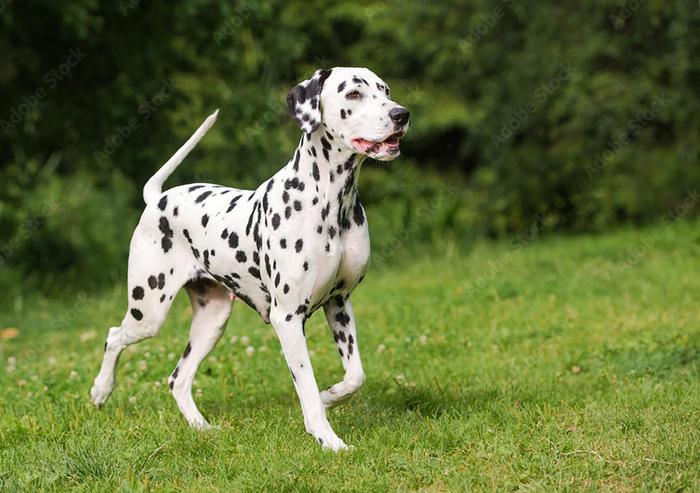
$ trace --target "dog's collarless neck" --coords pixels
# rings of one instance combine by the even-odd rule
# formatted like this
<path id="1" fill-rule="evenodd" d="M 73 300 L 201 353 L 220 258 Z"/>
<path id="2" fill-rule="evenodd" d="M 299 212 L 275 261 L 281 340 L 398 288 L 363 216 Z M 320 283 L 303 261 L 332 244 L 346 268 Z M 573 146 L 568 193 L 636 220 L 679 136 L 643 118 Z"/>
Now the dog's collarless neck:
<path id="1" fill-rule="evenodd" d="M 323 215 L 333 222 L 337 222 L 340 230 L 347 229 L 349 219 L 359 200 L 357 185 L 360 169 L 365 157 L 352 150 L 348 149 L 329 134 L 324 125 L 315 132 L 303 135 L 288 166 L 299 182 L 307 182 L 307 189 L 317 198 L 313 202 L 319 204 L 325 211 Z"/>

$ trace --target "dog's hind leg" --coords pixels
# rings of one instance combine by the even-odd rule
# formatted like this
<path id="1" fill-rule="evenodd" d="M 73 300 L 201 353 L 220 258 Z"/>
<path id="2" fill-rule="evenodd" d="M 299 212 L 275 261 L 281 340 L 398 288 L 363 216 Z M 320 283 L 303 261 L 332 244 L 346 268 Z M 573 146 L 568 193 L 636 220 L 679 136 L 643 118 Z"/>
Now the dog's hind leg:
<path id="1" fill-rule="evenodd" d="M 352 305 L 349 299 L 333 298 L 324 305 L 324 309 L 327 321 L 332 331 L 345 372 L 344 377 L 342 381 L 321 392 L 321 399 L 326 407 L 331 407 L 347 399 L 359 389 L 364 382 L 365 376 L 358 349 L 355 318 Z"/>
<path id="2" fill-rule="evenodd" d="M 128 309 L 119 327 L 110 328 L 105 344 L 105 349 L 102 364 L 91 390 L 91 400 L 98 407 L 105 403 L 113 388 L 115 379 L 115 369 L 119 356 L 124 348 L 157 334 L 166 316 L 175 295 L 187 280 L 190 273 L 179 264 L 175 266 L 177 257 L 173 255 L 164 256 L 160 249 L 160 245 L 154 245 L 138 228 L 132 240 L 129 262 L 128 291 Z"/>
<path id="3" fill-rule="evenodd" d="M 231 312 L 232 302 L 228 291 L 216 282 L 203 279 L 188 282 L 186 289 L 190 297 L 193 311 L 193 318 L 188 343 L 175 369 L 169 379 L 169 385 L 179 408 L 191 426 L 200 429 L 207 429 L 209 425 L 198 409 L 192 396 L 192 383 L 199 365 L 211 351 L 224 333 L 226 323 Z"/>

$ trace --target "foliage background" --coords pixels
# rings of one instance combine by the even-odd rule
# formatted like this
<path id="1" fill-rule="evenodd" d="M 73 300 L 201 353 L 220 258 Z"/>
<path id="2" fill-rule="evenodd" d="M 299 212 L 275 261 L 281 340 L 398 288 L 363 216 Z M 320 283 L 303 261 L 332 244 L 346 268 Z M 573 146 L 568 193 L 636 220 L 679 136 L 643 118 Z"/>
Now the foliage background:
<path id="1" fill-rule="evenodd" d="M 141 209 L 140 187 L 214 108 L 221 108 L 219 123 L 167 184 L 206 180 L 243 188 L 255 186 L 286 162 L 298 138 L 298 129 L 287 117 L 283 98 L 289 88 L 317 68 L 344 65 L 368 66 L 390 83 L 393 97 L 412 110 L 413 127 L 403 146 L 403 157 L 389 166 L 366 164 L 359 187 L 369 215 L 375 264 L 389 263 L 416 249 L 439 242 L 464 250 L 479 236 L 526 235 L 533 231 L 598 232 L 627 222 L 635 225 L 667 217 L 684 204 L 682 215 L 696 214 L 697 200 L 688 201 L 700 184 L 700 57 L 700 5 L 695 1 L 631 0 L 559 4 L 518 0 L 372 1 L 361 2 L 184 0 L 179 2 L 72 0 L 58 2 L 1 0 L 0 11 L 0 286 L 7 294 L 34 287 L 51 294 L 68 285 L 90 290 L 124 278 L 129 237 Z"/>

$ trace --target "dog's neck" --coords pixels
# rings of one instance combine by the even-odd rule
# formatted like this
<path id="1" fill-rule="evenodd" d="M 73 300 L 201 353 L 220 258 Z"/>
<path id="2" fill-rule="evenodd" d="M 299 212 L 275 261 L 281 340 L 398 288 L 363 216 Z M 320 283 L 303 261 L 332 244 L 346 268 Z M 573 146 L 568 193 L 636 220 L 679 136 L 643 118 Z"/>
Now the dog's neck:
<path id="1" fill-rule="evenodd" d="M 357 183 L 360 169 L 365 156 L 348 149 L 328 132 L 323 124 L 319 129 L 311 134 L 303 134 L 291 160 L 287 166 L 290 172 L 301 181 L 305 182 L 309 191 L 318 196 L 321 207 L 327 207 L 328 216 L 332 219 L 336 218 L 341 230 L 347 228 L 347 221 L 353 212 L 353 208 L 358 200 L 357 189 Z M 317 193 L 314 187 L 318 187 Z"/>

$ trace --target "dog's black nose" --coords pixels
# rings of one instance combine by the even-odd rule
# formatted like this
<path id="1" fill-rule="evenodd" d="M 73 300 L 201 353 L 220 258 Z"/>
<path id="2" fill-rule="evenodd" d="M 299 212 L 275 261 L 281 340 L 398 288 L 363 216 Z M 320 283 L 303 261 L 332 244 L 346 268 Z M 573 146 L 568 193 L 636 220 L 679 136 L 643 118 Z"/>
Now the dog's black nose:
<path id="1" fill-rule="evenodd" d="M 392 121 L 400 125 L 404 125 L 408 123 L 410 116 L 409 110 L 403 107 L 397 107 L 389 110 L 389 116 Z"/>

